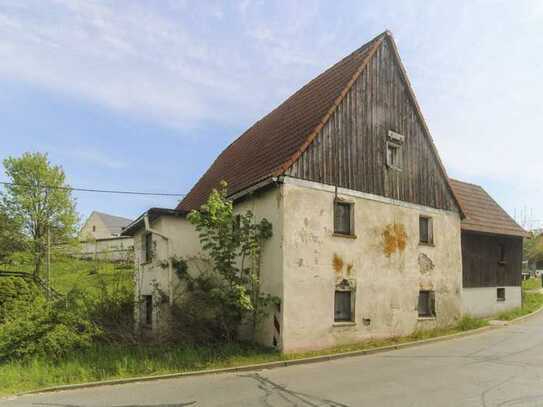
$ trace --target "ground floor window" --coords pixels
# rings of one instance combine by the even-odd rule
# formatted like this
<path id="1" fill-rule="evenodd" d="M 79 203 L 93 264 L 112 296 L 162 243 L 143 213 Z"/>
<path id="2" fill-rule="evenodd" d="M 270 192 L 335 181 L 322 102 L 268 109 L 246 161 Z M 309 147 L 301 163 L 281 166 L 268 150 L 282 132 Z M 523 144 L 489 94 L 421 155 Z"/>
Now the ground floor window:
<path id="1" fill-rule="evenodd" d="M 435 306 L 435 296 L 434 291 L 426 290 L 419 291 L 418 304 L 418 317 L 436 317 Z"/>
<path id="2" fill-rule="evenodd" d="M 506 297 L 505 296 L 505 288 L 501 287 L 499 288 L 497 288 L 497 301 L 505 301 Z"/>
<path id="3" fill-rule="evenodd" d="M 354 321 L 354 296 L 353 289 L 349 281 L 344 279 L 343 281 L 336 286 L 334 301 L 334 322 L 347 322 Z"/>
<path id="4" fill-rule="evenodd" d="M 145 319 L 145 324 L 151 326 L 152 326 L 153 314 L 153 305 L 152 296 L 150 295 L 144 295 L 143 298 L 144 315 Z"/>

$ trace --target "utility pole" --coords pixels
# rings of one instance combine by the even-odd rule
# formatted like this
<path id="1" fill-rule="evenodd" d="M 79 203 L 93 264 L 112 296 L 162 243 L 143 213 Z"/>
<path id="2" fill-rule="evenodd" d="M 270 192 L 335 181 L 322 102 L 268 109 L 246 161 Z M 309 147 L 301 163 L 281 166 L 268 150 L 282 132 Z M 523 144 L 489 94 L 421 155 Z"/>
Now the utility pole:
<path id="1" fill-rule="evenodd" d="M 48 224 L 47 227 L 47 252 L 46 257 L 47 285 L 47 294 L 49 299 L 51 298 L 51 294 L 50 273 L 50 229 Z"/>

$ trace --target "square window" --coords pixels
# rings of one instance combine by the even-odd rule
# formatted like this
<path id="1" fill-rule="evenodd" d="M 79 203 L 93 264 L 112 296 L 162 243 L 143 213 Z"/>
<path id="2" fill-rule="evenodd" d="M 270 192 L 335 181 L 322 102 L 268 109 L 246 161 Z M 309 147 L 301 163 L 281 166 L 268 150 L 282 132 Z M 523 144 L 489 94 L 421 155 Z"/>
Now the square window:
<path id="1" fill-rule="evenodd" d="M 497 301 L 505 301 L 506 297 L 505 296 L 505 288 L 501 287 L 499 288 L 497 288 Z"/>
<path id="2" fill-rule="evenodd" d="M 153 253 L 153 244 L 152 233 L 145 233 L 143 237 L 143 243 L 142 241 L 144 263 L 148 263 L 152 261 Z"/>
<path id="3" fill-rule="evenodd" d="M 345 322 L 352 321 L 352 291 L 340 290 L 335 290 L 335 307 L 334 322 Z"/>
<path id="4" fill-rule="evenodd" d="M 419 242 L 423 244 L 433 244 L 433 223 L 432 218 L 425 216 L 419 216 Z"/>
<path id="5" fill-rule="evenodd" d="M 418 317 L 436 317 L 435 306 L 435 296 L 434 291 L 426 290 L 419 291 L 418 304 Z"/>
<path id="6" fill-rule="evenodd" d="M 148 325 L 152 325 L 153 313 L 153 305 L 152 296 L 150 295 L 144 295 L 143 298 L 144 311 L 145 319 L 145 324 Z"/>
<path id="7" fill-rule="evenodd" d="M 334 233 L 342 234 L 347 235 L 353 235 L 352 209 L 353 204 L 349 203 L 336 201 L 334 204 Z"/>

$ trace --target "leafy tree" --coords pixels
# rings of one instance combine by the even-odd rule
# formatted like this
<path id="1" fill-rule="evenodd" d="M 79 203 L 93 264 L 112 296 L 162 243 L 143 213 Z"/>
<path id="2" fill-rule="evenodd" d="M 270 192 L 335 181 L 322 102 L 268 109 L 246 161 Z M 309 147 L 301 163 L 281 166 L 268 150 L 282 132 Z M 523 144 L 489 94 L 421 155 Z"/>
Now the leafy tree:
<path id="1" fill-rule="evenodd" d="M 265 219 L 256 222 L 251 211 L 235 216 L 233 210 L 233 202 L 227 198 L 227 185 L 223 180 L 220 190 L 213 190 L 206 204 L 202 206 L 200 211 L 192 211 L 187 218 L 196 227 L 203 250 L 207 252 L 212 262 L 212 274 L 204 273 L 191 281 L 191 285 L 197 284 L 200 290 L 204 289 L 217 309 L 222 310 L 219 316 L 227 340 L 233 340 L 241 323 L 247 315 L 251 318 L 253 325 L 253 334 L 258 323 L 267 313 L 270 304 L 279 300 L 275 297 L 261 293 L 260 279 L 261 252 L 263 243 L 272 236 L 272 224 Z"/>
<path id="2" fill-rule="evenodd" d="M 0 263 L 4 263 L 11 254 L 24 249 L 25 245 L 24 246 L 25 240 L 21 230 L 21 224 L 16 219 L 10 218 L 4 210 L 0 206 Z"/>
<path id="3" fill-rule="evenodd" d="M 48 232 L 52 243 L 61 243 L 74 236 L 78 219 L 75 207 L 75 202 L 65 181 L 65 173 L 61 167 L 51 164 L 46 154 L 38 153 L 25 153 L 19 158 L 9 157 L 3 161 L 6 174 L 11 183 L 1 194 L 1 205 L 3 210 L 9 218 L 17 220 L 22 225 L 22 230 L 29 239 L 29 247 L 33 255 L 34 265 L 34 274 L 39 275 L 45 255 Z"/>

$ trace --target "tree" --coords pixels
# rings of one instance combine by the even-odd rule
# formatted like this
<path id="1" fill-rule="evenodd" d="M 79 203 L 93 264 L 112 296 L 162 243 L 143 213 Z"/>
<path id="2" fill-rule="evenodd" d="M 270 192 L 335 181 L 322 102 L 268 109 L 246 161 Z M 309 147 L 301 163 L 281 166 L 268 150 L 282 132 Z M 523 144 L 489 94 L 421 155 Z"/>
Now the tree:
<path id="1" fill-rule="evenodd" d="M 78 216 L 75 209 L 75 201 L 65 181 L 65 173 L 60 166 L 52 165 L 48 159 L 47 154 L 37 153 L 25 153 L 20 158 L 8 157 L 3 162 L 6 174 L 11 184 L 7 185 L 1 195 L 1 207 L 8 217 L 20 223 L 23 232 L 29 240 L 29 247 L 33 256 L 35 277 L 40 274 L 47 247 L 47 240 L 48 234 L 51 243 L 63 243 L 74 236 L 78 220 Z"/>
<path id="2" fill-rule="evenodd" d="M 10 218 L 0 206 L 0 263 L 4 263 L 11 254 L 24 249 L 25 245 L 24 237 L 21 231 L 21 224 L 15 219 Z"/>
<path id="3" fill-rule="evenodd" d="M 223 180 L 220 190 L 213 190 L 206 204 L 198 211 L 192 211 L 187 218 L 195 227 L 198 232 L 203 250 L 207 252 L 212 262 L 214 277 L 206 276 L 200 279 L 200 287 L 208 286 L 210 299 L 222 310 L 221 317 L 227 340 L 234 340 L 238 328 L 245 316 L 250 316 L 253 326 L 253 335 L 259 321 L 266 316 L 270 304 L 279 301 L 276 297 L 261 293 L 260 282 L 261 251 L 264 241 L 272 237 L 272 224 L 264 218 L 257 223 L 251 211 L 235 216 L 233 210 L 233 202 L 227 198 L 227 185 Z"/>

